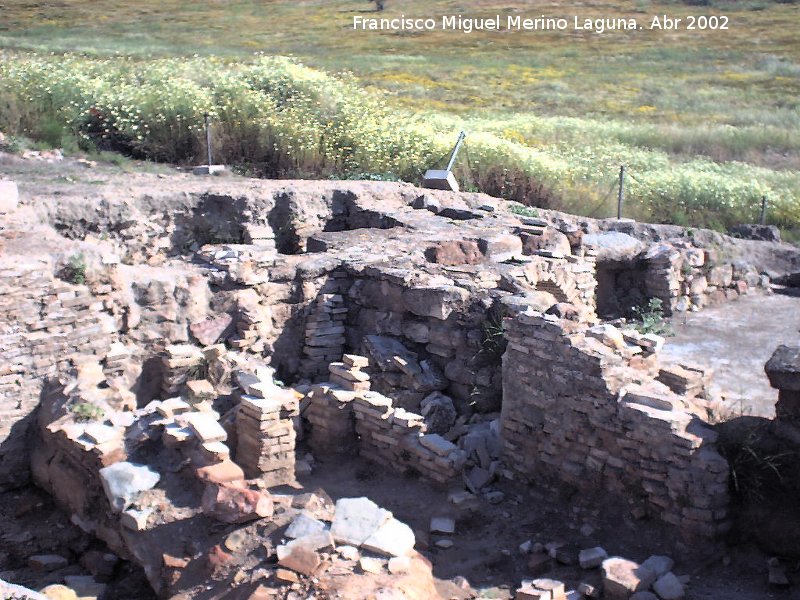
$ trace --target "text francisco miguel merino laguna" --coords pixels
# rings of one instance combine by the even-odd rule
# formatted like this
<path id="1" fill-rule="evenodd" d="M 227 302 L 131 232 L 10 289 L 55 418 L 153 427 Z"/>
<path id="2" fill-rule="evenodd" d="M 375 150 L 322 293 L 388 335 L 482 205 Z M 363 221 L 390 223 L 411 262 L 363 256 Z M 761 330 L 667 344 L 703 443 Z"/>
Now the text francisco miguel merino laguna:
<path id="1" fill-rule="evenodd" d="M 448 30 L 469 33 L 476 31 L 500 31 L 505 30 L 530 31 L 584 30 L 599 33 L 612 30 L 660 29 L 672 29 L 676 20 L 664 15 L 649 17 L 641 26 L 634 17 L 595 18 L 587 18 L 575 16 L 561 17 L 550 17 L 543 15 L 534 18 L 530 18 L 514 15 L 474 18 L 461 15 L 448 15 L 437 18 L 417 18 L 401 15 L 395 18 L 374 18 L 357 15 L 353 17 L 353 29 L 368 31 L 417 31 Z"/>

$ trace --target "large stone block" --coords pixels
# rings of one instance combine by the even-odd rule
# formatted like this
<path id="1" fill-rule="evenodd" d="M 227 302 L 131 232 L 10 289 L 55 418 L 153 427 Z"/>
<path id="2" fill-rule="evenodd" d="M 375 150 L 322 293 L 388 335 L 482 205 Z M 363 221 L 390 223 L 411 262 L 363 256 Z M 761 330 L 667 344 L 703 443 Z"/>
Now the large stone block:
<path id="1" fill-rule="evenodd" d="M 632 561 L 618 557 L 613 557 L 603 561 L 602 566 L 604 597 L 609 600 L 628 600 L 633 593 L 647 590 L 656 579 L 656 574 L 649 568 Z"/>
<path id="2" fill-rule="evenodd" d="M 447 319 L 454 309 L 465 302 L 469 297 L 469 293 L 464 289 L 454 286 L 440 286 L 442 287 L 418 288 L 407 289 L 403 293 L 403 299 L 406 309 L 415 315 L 431 317 L 441 320 Z"/>
<path id="3" fill-rule="evenodd" d="M 367 498 L 343 498 L 337 501 L 335 507 L 335 515 L 331 528 L 331 532 L 336 542 L 356 546 L 360 546 L 366 541 L 385 523 L 392 518 L 391 512 L 383 509 Z"/>
<path id="4" fill-rule="evenodd" d="M 765 371 L 772 387 L 783 390 L 800 391 L 800 346 L 791 346 L 781 345 L 775 351 L 765 366 Z"/>
<path id="5" fill-rule="evenodd" d="M 523 253 L 523 245 L 520 237 L 512 234 L 502 234 L 491 237 L 479 238 L 478 243 L 480 249 L 488 259 L 497 262 L 503 262 L 522 255 Z"/>

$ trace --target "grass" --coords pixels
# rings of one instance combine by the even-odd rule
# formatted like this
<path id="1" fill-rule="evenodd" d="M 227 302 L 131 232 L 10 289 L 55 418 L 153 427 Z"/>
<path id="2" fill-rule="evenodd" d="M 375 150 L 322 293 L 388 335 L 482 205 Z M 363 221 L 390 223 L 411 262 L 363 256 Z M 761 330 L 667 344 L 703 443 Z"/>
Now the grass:
<path id="1" fill-rule="evenodd" d="M 383 136 L 385 128 L 403 128 L 383 150 L 394 152 L 403 143 L 414 145 L 403 160 L 370 159 L 364 141 L 337 134 L 335 143 L 365 146 L 358 158 L 323 160 L 320 156 L 275 160 L 266 156 L 263 127 L 229 129 L 241 138 L 240 148 L 229 155 L 234 162 L 253 150 L 252 163 L 274 161 L 264 174 L 416 179 L 417 172 L 446 152 L 459 127 L 471 132 L 457 171 L 465 185 L 509 198 L 603 217 L 614 214 L 613 186 L 620 163 L 628 164 L 630 176 L 626 215 L 670 222 L 722 227 L 736 221 L 753 221 L 762 192 L 775 199 L 771 222 L 793 228 L 800 222 L 800 42 L 793 31 L 800 15 L 798 4 L 740 2 L 708 7 L 637 0 L 614 2 L 598 0 L 576 7 L 561 0 L 543 5 L 489 0 L 466 6 L 453 0 L 390 0 L 380 17 L 431 16 L 461 12 L 475 17 L 497 14 L 608 16 L 633 16 L 646 21 L 649 15 L 727 14 L 732 27 L 726 32 L 615 32 L 603 35 L 570 32 L 454 33 L 353 32 L 350 27 L 353 15 L 376 16 L 372 4 L 357 0 L 179 3 L 172 0 L 124 5 L 101 0 L 91 3 L 66 0 L 47 7 L 12 0 L 6 3 L 0 31 L 0 46 L 20 52 L 5 55 L 13 63 L 29 52 L 78 52 L 145 71 L 155 57 L 184 57 L 199 97 L 216 88 L 231 66 L 234 71 L 254 62 L 253 53 L 295 55 L 307 66 L 335 73 L 346 69 L 356 76 L 328 79 L 303 72 L 307 86 L 318 85 L 322 97 L 353 96 Z M 157 139 L 143 156 L 165 160 L 188 160 L 203 153 L 197 130 L 179 130 L 182 147 L 159 156 Z M 62 132 L 53 116 L 43 119 L 37 136 L 55 141 Z M 343 115 L 336 99 L 333 117 L 351 127 L 359 115 Z M 295 151 L 282 133 L 276 141 L 285 156 Z M 353 89 L 376 96 L 368 103 Z M 168 131 L 169 143 L 175 145 L 176 131 Z M 322 109 L 314 114 L 318 123 L 326 116 Z M 208 62 L 193 55 L 222 57 Z M 321 137 L 306 132 L 317 146 Z M 283 112 L 284 121 L 299 116 Z"/>

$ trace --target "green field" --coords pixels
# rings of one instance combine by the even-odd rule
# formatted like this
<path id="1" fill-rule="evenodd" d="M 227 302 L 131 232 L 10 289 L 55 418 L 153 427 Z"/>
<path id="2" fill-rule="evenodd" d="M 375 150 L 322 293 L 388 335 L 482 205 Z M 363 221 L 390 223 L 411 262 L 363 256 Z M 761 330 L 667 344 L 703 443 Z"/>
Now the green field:
<path id="1" fill-rule="evenodd" d="M 628 215 L 655 220 L 718 227 L 756 218 L 762 194 L 770 199 L 770 221 L 792 230 L 800 223 L 800 4 L 712 1 L 710 6 L 634 1 L 567 3 L 428 0 L 389 0 L 382 14 L 365 0 L 344 0 L 180 3 L 170 0 L 125 6 L 107 1 L 30 3 L 6 0 L 0 25 L 0 130 L 55 142 L 79 138 L 84 148 L 97 144 L 156 159 L 187 162 L 202 154 L 198 125 L 205 110 L 216 116 L 219 156 L 252 172 L 272 176 L 418 178 L 421 170 L 442 159 L 460 127 L 471 132 L 457 172 L 467 188 L 595 216 L 609 216 L 614 210 L 614 183 L 620 163 L 629 166 Z M 648 24 L 652 16 L 727 15 L 730 29 L 721 31 L 507 32 L 355 32 L 352 17 L 433 17 L 459 13 L 474 17 L 496 15 L 605 17 L 626 16 Z M 268 58 L 275 55 L 296 57 L 295 61 Z"/>

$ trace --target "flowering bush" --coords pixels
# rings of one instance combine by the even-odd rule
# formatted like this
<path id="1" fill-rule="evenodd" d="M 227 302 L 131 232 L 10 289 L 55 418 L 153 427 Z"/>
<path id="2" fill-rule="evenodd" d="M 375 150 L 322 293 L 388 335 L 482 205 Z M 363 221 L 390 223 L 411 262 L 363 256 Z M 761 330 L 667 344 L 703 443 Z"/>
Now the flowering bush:
<path id="1" fill-rule="evenodd" d="M 800 225 L 800 174 L 795 171 L 776 171 L 736 162 L 716 162 L 702 158 L 680 161 L 663 150 L 627 143 L 633 132 L 619 123 L 527 115 L 501 119 L 459 118 L 437 113 L 416 113 L 394 107 L 381 95 L 363 90 L 349 75 L 332 75 L 305 67 L 294 59 L 256 55 L 246 63 L 206 57 L 140 60 L 127 57 L 97 58 L 0 53 L 0 130 L 37 137 L 54 121 L 84 147 L 119 150 L 134 156 L 173 162 L 195 161 L 204 155 L 203 114 L 212 116 L 215 159 L 247 165 L 250 170 L 266 176 L 397 178 L 417 182 L 426 168 L 443 165 L 459 128 L 471 131 L 456 170 L 465 187 L 524 202 L 608 217 L 612 212 L 616 176 L 620 163 L 628 167 L 626 215 L 660 221 L 721 227 L 756 218 L 763 194 L 770 198 L 770 221 L 787 227 Z"/>

